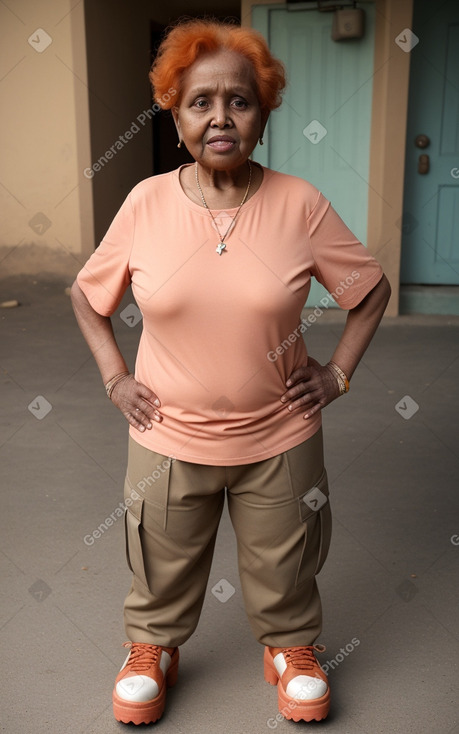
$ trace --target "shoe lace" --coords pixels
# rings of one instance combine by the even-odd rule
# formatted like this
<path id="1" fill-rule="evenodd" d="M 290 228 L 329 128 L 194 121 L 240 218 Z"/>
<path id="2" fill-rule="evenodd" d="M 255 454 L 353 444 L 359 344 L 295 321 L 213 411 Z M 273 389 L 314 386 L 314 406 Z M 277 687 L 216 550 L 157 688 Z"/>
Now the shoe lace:
<path id="1" fill-rule="evenodd" d="M 315 652 L 323 653 L 326 649 L 324 645 L 313 645 L 311 646 L 285 648 L 283 651 L 284 659 L 287 664 L 291 663 L 296 669 L 305 670 L 311 670 L 319 665 L 315 657 Z"/>
<path id="2" fill-rule="evenodd" d="M 129 659 L 125 667 L 136 672 L 143 672 L 148 670 L 159 661 L 161 653 L 161 646 L 142 643 L 125 642 L 123 646 L 130 649 L 130 654 Z"/>

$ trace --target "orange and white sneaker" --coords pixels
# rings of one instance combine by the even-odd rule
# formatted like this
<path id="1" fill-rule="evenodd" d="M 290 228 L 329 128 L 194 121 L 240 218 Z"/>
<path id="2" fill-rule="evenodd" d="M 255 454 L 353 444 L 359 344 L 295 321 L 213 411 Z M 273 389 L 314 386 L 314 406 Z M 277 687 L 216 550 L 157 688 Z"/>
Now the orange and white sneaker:
<path id="1" fill-rule="evenodd" d="M 113 708 L 115 719 L 123 723 L 146 724 L 154 722 L 160 718 L 164 712 L 167 686 L 172 686 L 177 682 L 179 654 L 178 648 L 172 648 L 149 644 L 128 642 L 123 645 L 131 649 L 116 679 L 113 694 Z"/>
<path id="2" fill-rule="evenodd" d="M 330 694 L 327 677 L 317 660 L 314 652 L 325 652 L 325 647 L 321 645 L 281 648 L 265 647 L 264 656 L 264 675 L 267 682 L 273 685 L 277 684 L 279 711 L 282 716 L 287 719 L 310 721 L 314 719 L 318 721 L 325 718 L 329 712 L 330 702 Z"/>

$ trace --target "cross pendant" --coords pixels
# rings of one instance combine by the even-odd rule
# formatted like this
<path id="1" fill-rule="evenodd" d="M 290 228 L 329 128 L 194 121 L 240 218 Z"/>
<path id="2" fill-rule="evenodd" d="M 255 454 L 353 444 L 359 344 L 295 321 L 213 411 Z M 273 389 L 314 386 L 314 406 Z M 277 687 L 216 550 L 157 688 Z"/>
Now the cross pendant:
<path id="1" fill-rule="evenodd" d="M 225 248 L 226 250 L 226 244 L 222 242 L 220 242 L 216 248 L 216 251 L 220 256 Z"/>

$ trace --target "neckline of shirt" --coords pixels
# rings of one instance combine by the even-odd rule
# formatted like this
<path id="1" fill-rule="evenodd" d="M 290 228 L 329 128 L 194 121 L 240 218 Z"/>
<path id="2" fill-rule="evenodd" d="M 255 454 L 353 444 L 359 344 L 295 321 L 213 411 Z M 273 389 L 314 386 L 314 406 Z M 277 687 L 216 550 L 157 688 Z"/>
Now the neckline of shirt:
<path id="1" fill-rule="evenodd" d="M 185 205 L 204 216 L 208 216 L 208 212 L 210 211 L 215 214 L 223 212 L 228 213 L 236 212 L 240 207 L 213 209 L 209 210 L 188 198 L 180 183 L 180 171 L 185 167 L 195 165 L 191 163 L 186 163 L 171 172 L 175 190 L 179 197 Z M 267 178 L 266 175 L 267 170 L 263 165 L 256 163 L 262 169 L 263 175 L 262 181 L 258 189 L 255 193 L 242 207 L 241 212 L 245 211 L 255 204 L 265 187 Z"/>

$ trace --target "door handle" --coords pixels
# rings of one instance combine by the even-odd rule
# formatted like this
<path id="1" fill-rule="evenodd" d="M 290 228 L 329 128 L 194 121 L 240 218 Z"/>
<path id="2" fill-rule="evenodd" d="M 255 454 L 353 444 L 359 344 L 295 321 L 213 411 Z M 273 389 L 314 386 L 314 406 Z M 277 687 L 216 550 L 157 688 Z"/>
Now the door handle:
<path id="1" fill-rule="evenodd" d="M 420 154 L 418 161 L 418 173 L 421 175 L 425 175 L 429 173 L 430 167 L 430 159 L 428 154 Z M 430 144 L 430 140 L 428 136 L 424 134 L 416 135 L 415 144 L 417 148 L 423 149 L 427 148 Z"/>
<path id="2" fill-rule="evenodd" d="M 415 139 L 415 143 L 416 147 L 423 149 L 428 147 L 430 144 L 430 140 L 428 136 L 423 134 L 419 134 Z"/>
<path id="3" fill-rule="evenodd" d="M 418 165 L 418 172 L 420 175 L 424 175 L 428 173 L 429 173 L 430 166 L 430 162 L 429 155 L 427 154 L 422 154 L 419 156 Z"/>

